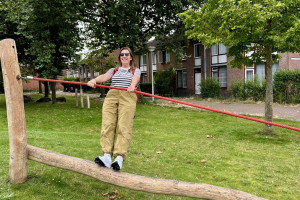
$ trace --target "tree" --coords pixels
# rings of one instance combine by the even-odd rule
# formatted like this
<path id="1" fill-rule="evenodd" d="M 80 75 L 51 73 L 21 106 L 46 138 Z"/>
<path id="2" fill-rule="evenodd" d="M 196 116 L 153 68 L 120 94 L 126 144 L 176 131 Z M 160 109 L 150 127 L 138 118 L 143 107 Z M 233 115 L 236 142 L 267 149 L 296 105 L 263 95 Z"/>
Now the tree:
<path id="1" fill-rule="evenodd" d="M 89 67 L 91 71 L 97 71 L 101 74 L 105 73 L 107 69 L 113 68 L 116 66 L 115 61 L 115 59 L 112 53 L 108 53 L 110 52 L 105 48 L 101 48 L 96 50 L 95 50 L 88 53 L 87 54 L 85 58 L 81 61 L 81 63 Z M 105 88 L 101 88 L 101 95 L 104 95 L 105 91 Z M 93 73 L 91 73 L 91 78 L 93 78 Z"/>
<path id="2" fill-rule="evenodd" d="M 25 56 L 29 55 L 34 58 L 29 68 L 33 69 L 39 76 L 50 78 L 55 78 L 61 74 L 62 70 L 71 65 L 77 65 L 80 57 L 78 53 L 82 47 L 82 39 L 80 36 L 81 30 L 79 23 L 85 19 L 87 15 L 87 11 L 94 5 L 95 1 L 91 0 L 19 0 L 12 2 L 8 0 L 4 0 L 5 10 L 8 14 L 8 19 L 17 25 L 17 34 L 22 36 L 30 40 L 30 46 L 25 49 Z M 56 103 L 55 82 L 52 85 L 52 103 Z M 45 93 L 45 97 L 49 94 Z"/>
<path id="3" fill-rule="evenodd" d="M 242 69 L 243 65 L 250 66 L 256 63 L 266 62 L 267 69 L 266 76 L 266 88 L 265 111 L 265 117 L 267 121 L 272 121 L 273 117 L 273 112 L 272 108 L 273 100 L 272 71 L 273 62 L 277 62 L 278 58 L 276 52 L 300 52 L 300 1 L 288 0 L 225 0 L 221 1 L 215 0 L 208 0 L 200 10 L 190 10 L 180 14 L 185 24 L 187 30 L 186 33 L 189 38 L 200 41 L 208 47 L 218 43 L 222 43 L 229 47 L 228 56 L 235 56 L 228 64 Z M 266 124 L 265 131 L 271 131 L 272 127 Z"/>
<path id="4" fill-rule="evenodd" d="M 116 49 L 124 46 L 128 46 L 136 53 L 143 53 L 147 51 L 145 44 L 151 37 L 156 36 L 159 38 L 163 35 L 167 35 L 178 29 L 182 24 L 181 20 L 177 14 L 186 10 L 196 3 L 196 1 L 190 0 L 180 0 L 149 1 L 129 0 L 100 0 L 98 6 L 98 8 L 95 12 L 94 21 L 87 22 L 87 26 L 89 31 L 89 37 L 94 38 L 91 45 L 95 47 L 100 46 L 104 44 L 108 46 L 109 49 Z"/>

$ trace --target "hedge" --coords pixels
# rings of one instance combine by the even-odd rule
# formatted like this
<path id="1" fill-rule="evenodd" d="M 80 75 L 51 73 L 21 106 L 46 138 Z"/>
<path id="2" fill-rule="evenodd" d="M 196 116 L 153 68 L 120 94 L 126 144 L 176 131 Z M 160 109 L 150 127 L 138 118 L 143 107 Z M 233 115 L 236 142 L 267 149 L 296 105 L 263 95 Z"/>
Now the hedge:
<path id="1" fill-rule="evenodd" d="M 287 104 L 294 103 L 300 103 L 300 69 L 296 69 L 298 70 L 282 70 L 275 73 L 274 80 L 274 101 L 278 102 L 279 103 L 289 103 Z"/>

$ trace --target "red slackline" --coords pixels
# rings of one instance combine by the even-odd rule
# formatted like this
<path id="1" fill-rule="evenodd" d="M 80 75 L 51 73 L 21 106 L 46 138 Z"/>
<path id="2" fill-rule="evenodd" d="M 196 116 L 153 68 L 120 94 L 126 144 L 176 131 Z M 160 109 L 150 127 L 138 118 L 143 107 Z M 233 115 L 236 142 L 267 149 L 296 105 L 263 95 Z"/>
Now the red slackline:
<path id="1" fill-rule="evenodd" d="M 186 105 L 193 107 L 200 108 L 202 109 L 211 111 L 228 115 L 241 118 L 258 122 L 271 125 L 277 126 L 283 128 L 292 130 L 300 132 L 300 128 L 297 128 L 272 122 L 267 121 L 254 118 L 241 115 L 228 112 L 210 108 L 205 107 L 198 105 L 193 104 L 169 98 L 163 97 L 156 95 L 154 95 L 147 93 L 135 90 L 134 92 L 138 94 L 146 95 L 147 96 L 154 97 L 160 99 Z M 87 85 L 87 83 L 78 82 L 68 81 L 56 80 L 50 79 L 36 78 L 28 76 L 27 75 L 26 79 L 30 79 L 40 81 L 53 82 L 70 84 L 83 85 Z M 126 88 L 122 88 L 110 86 L 95 84 L 95 87 L 101 87 L 105 88 L 122 90 L 127 91 L 127 89 Z"/>

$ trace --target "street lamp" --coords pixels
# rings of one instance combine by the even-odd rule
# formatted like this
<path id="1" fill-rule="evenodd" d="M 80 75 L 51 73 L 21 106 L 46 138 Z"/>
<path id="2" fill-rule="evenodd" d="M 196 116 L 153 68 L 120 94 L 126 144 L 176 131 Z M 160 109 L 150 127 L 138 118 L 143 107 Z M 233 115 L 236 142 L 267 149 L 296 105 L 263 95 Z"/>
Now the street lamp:
<path id="1" fill-rule="evenodd" d="M 151 73 L 152 87 L 152 95 L 154 95 L 154 83 L 153 78 L 154 80 L 153 73 L 153 66 L 151 61 L 151 66 L 150 64 L 151 68 Z M 153 46 L 149 46 L 148 49 L 150 52 L 151 53 L 155 51 L 155 47 Z M 152 102 L 154 102 L 154 97 L 152 97 Z M 152 59 L 152 56 L 150 53 L 150 57 L 152 61 Z M 150 63 L 150 58 L 149 60 L 149 65 Z"/>

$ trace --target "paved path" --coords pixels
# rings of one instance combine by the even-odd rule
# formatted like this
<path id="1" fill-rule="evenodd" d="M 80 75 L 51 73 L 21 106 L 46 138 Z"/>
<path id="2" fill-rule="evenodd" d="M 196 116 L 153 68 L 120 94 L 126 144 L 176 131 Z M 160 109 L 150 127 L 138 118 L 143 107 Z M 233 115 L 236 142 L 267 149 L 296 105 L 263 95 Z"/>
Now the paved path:
<path id="1" fill-rule="evenodd" d="M 230 112 L 237 114 L 241 114 L 257 116 L 264 116 L 265 110 L 264 103 L 252 103 L 246 104 L 248 103 L 226 102 L 214 101 L 196 100 L 192 98 L 173 98 L 175 99 L 198 105 L 219 110 Z M 300 104 L 292 105 L 284 105 L 274 104 L 273 107 L 273 117 L 275 118 L 286 119 L 296 121 L 300 121 Z M 157 100 L 159 104 L 173 104 L 173 106 L 183 106 L 185 105 L 165 101 L 163 100 Z"/>
<path id="2" fill-rule="evenodd" d="M 206 107 L 224 111 L 231 112 L 236 114 L 240 114 L 256 116 L 264 116 L 265 110 L 264 106 L 265 106 L 263 102 L 259 103 L 248 103 L 228 102 L 224 102 L 212 100 L 213 101 L 205 100 L 199 100 L 192 98 L 172 98 L 182 101 Z M 275 103 L 273 106 L 273 117 L 275 118 L 286 119 L 296 121 L 300 121 L 300 104 L 292 105 L 281 105 Z M 180 107 L 185 105 L 180 104 L 166 101 L 160 99 L 156 99 L 157 103 L 161 105 Z M 70 93 L 58 91 L 56 95 L 75 95 L 74 93 Z M 88 95 L 92 97 L 99 97 L 99 94 L 84 94 L 85 96 Z M 146 97 L 150 102 L 151 98 Z"/>

